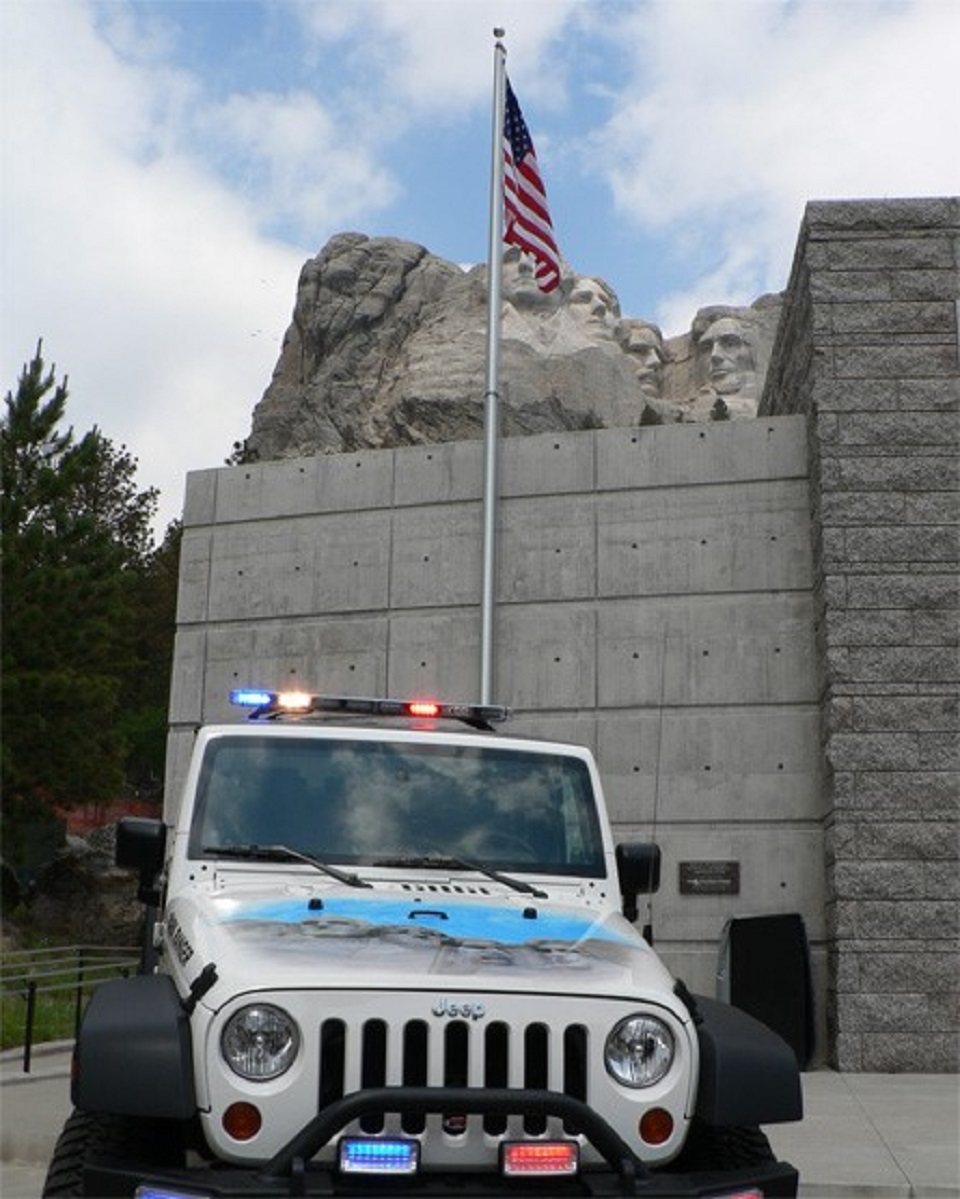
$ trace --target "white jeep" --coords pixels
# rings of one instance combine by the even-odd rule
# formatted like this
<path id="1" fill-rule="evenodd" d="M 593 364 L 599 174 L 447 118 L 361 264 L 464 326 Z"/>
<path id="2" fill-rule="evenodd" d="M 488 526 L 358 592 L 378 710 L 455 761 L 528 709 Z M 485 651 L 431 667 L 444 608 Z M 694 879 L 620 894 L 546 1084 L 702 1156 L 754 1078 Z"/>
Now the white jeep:
<path id="1" fill-rule="evenodd" d="M 189 1199 L 199 1196 L 364 1195 L 516 1195 L 795 1196 L 798 1174 L 775 1158 L 758 1125 L 801 1118 L 799 1074 L 794 1052 L 768 1028 L 731 1006 L 692 995 L 672 977 L 636 927 L 638 896 L 659 886 L 659 850 L 650 844 L 613 844 L 594 758 L 580 746 L 506 736 L 493 730 L 502 708 L 253 693 L 234 697 L 253 706 L 249 720 L 200 728 L 175 824 L 129 818 L 118 828 L 118 863 L 137 868 L 151 934 L 141 974 L 101 986 L 88 1006 L 76 1047 L 72 1113 L 58 1142 L 43 1194 Z"/>

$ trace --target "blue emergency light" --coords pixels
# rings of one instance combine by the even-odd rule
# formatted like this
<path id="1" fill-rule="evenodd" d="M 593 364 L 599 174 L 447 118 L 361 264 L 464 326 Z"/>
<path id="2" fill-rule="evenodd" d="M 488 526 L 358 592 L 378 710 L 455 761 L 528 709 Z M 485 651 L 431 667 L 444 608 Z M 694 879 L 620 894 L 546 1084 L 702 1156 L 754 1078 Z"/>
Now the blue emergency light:
<path id="1" fill-rule="evenodd" d="M 270 705 L 274 697 L 273 693 L 262 689 L 248 688 L 231 690 L 229 698 L 232 705 L 246 707 L 261 707 Z"/>
<path id="2" fill-rule="evenodd" d="M 342 1173 L 386 1175 L 414 1175 L 419 1167 L 419 1145 L 417 1141 L 401 1138 L 345 1138 L 339 1144 L 339 1167 Z"/>

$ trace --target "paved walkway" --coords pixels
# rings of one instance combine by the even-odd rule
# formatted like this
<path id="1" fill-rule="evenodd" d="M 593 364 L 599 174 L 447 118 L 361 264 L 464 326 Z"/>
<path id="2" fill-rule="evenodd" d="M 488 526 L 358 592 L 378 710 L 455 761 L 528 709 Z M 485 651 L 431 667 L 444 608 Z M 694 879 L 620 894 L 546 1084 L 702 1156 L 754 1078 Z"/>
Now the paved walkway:
<path id="1" fill-rule="evenodd" d="M 837 1197 L 863 1199 L 957 1199 L 960 1195 L 960 1080 L 954 1075 L 839 1074 L 829 1071 L 814 1071 L 802 1075 L 806 1117 L 798 1124 L 770 1126 L 766 1131 L 778 1156 L 793 1163 L 801 1173 L 801 1196 L 820 1199 Z"/>
<path id="2" fill-rule="evenodd" d="M 841 1074 L 815 1070 L 803 1076 L 806 1117 L 799 1124 L 772 1126 L 766 1130 L 778 1155 L 799 1167 L 802 1199 L 960 1199 L 960 1080 L 954 1075 Z M 69 1111 L 69 1045 L 42 1047 L 35 1052 L 30 1075 L 22 1075 L 20 1053 L 0 1055 L 0 1192 L 4 1199 L 39 1199 L 48 1161 L 61 1126 Z"/>

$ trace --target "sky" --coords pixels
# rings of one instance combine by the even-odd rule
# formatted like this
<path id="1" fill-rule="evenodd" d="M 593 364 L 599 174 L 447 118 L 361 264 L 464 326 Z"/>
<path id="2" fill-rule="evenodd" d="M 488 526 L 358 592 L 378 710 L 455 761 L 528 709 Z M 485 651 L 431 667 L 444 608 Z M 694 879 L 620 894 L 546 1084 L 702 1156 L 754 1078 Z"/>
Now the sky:
<path id="1" fill-rule="evenodd" d="M 10 392 L 41 338 L 45 362 L 70 381 L 67 420 L 79 435 L 94 426 L 138 458 L 138 486 L 159 488 L 158 532 L 181 513 L 187 471 L 219 466 L 250 430 L 251 414 L 269 382 L 291 316 L 300 268 L 336 233 L 348 230 L 411 240 L 458 264 L 482 262 L 487 256 L 494 26 L 506 28 L 507 71 L 534 140 L 561 253 L 576 272 L 603 277 L 618 295 L 623 314 L 656 320 L 669 337 L 687 330 L 698 307 L 744 303 L 785 288 L 805 205 L 809 200 L 960 195 L 959 0 L 131 0 L 0 0 L 0 342 L 3 393 Z"/>

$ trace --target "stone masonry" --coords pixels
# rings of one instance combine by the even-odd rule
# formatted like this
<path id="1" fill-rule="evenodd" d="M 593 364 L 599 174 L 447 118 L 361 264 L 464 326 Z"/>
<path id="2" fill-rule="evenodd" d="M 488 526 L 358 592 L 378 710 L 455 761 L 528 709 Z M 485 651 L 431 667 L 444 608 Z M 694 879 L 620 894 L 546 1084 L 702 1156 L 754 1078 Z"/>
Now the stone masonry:
<path id="1" fill-rule="evenodd" d="M 958 891 L 958 475 L 960 199 L 811 203 L 806 210 L 760 414 L 805 413 L 808 423 L 824 781 L 827 885 L 827 1019 L 834 1066 L 851 1071 L 937 1071 L 957 1068 L 960 905 Z"/>

